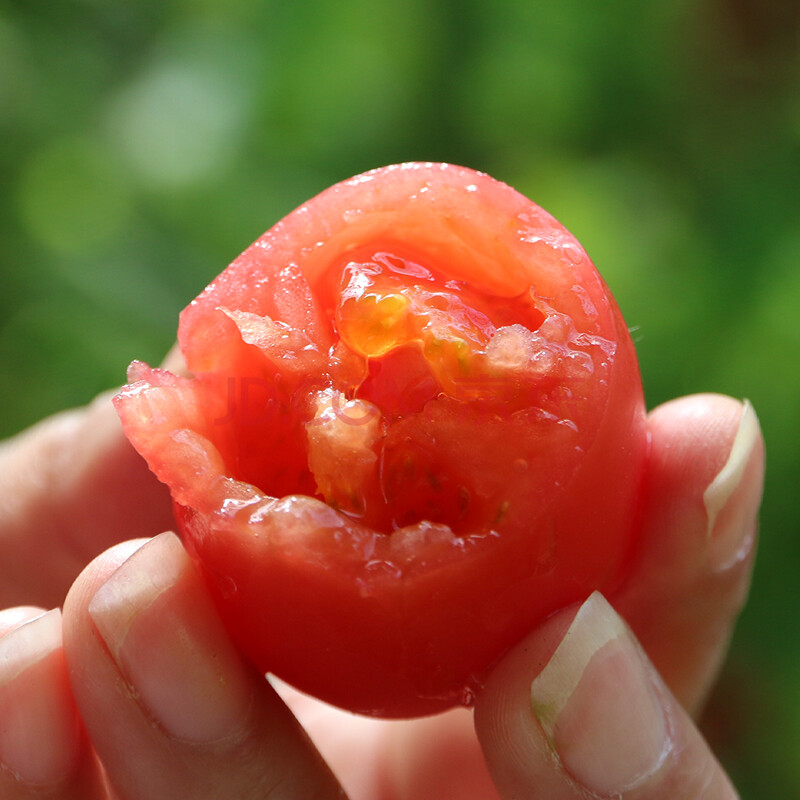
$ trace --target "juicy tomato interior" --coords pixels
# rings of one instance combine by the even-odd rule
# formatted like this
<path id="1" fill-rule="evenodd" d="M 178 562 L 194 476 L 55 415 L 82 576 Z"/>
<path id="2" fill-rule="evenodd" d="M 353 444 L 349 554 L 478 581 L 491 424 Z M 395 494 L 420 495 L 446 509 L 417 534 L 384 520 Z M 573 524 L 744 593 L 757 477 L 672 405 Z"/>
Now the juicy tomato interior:
<path id="1" fill-rule="evenodd" d="M 247 375 L 218 374 L 206 378 L 233 411 L 231 418 L 220 420 L 227 438 L 216 439 L 232 475 L 274 497 L 296 494 L 312 495 L 383 534 L 424 521 L 447 524 L 455 533 L 493 524 L 505 515 L 512 498 L 484 492 L 484 464 L 455 459 L 447 432 L 434 423 L 442 408 L 462 425 L 457 437 L 479 436 L 486 420 L 504 419 L 534 407 L 543 417 L 531 430 L 553 427 L 553 412 L 566 432 L 576 425 L 563 414 L 564 391 L 582 397 L 599 361 L 613 344 L 578 332 L 570 319 L 548 307 L 532 286 L 518 296 L 500 298 L 454 278 L 425 259 L 379 248 L 374 243 L 328 269 L 300 301 L 321 303 L 334 343 L 325 354 L 301 329 L 268 317 L 224 310 L 251 349 Z"/>

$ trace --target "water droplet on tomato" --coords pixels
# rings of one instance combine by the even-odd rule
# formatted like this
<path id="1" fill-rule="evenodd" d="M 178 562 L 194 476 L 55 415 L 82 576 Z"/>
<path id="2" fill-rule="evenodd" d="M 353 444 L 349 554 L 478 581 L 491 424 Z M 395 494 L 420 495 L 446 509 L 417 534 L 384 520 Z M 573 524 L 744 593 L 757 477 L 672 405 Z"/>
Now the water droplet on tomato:
<path id="1" fill-rule="evenodd" d="M 581 247 L 575 241 L 565 241 L 561 246 L 562 251 L 571 264 L 577 266 L 584 260 L 584 253 Z"/>
<path id="2" fill-rule="evenodd" d="M 345 223 L 349 224 L 355 222 L 359 217 L 363 216 L 363 210 L 359 209 L 349 209 L 344 211 L 342 216 Z"/>
<path id="3" fill-rule="evenodd" d="M 476 694 L 472 687 L 467 686 L 462 691 L 460 700 L 462 705 L 470 709 L 475 704 Z"/>

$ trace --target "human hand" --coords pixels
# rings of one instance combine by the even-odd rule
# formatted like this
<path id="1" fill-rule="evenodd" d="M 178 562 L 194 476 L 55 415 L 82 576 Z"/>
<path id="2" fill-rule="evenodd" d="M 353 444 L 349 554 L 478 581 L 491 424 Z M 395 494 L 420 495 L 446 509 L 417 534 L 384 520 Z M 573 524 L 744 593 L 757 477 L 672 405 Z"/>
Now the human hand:
<path id="1" fill-rule="evenodd" d="M 466 709 L 409 723 L 356 718 L 280 689 L 353 800 L 543 797 L 548 800 L 609 795 L 623 798 L 732 797 L 736 795 L 691 721 L 713 681 L 748 585 L 763 467 L 763 447 L 753 412 L 726 398 L 705 396 L 678 400 L 651 413 L 652 456 L 645 504 L 643 545 L 631 580 L 612 600 L 660 671 L 658 675 L 615 612 L 599 596 L 551 617 L 497 665 L 477 699 L 475 717 Z M 0 734 L 0 796 L 70 798 L 250 797 L 321 798 L 341 796 L 338 784 L 270 685 L 244 665 L 229 643 L 200 580 L 175 536 L 168 534 L 113 546 L 84 570 L 71 589 L 62 614 L 25 607 L 0 613 L 0 618 Z M 83 560 L 118 539 L 151 535 L 170 525 L 168 499 L 127 449 L 104 401 L 60 430 L 49 424 L 0 450 L 0 489 L 8 499 L 0 518 L 0 583 L 4 604 L 56 605 Z"/>

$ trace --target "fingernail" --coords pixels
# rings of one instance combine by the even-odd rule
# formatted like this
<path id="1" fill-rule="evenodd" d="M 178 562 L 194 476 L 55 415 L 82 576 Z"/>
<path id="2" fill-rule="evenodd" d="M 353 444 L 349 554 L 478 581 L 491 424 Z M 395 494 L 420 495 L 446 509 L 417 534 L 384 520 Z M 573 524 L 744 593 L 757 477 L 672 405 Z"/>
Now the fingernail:
<path id="1" fill-rule="evenodd" d="M 233 736 L 243 729 L 251 704 L 250 683 L 244 667 L 231 645 L 199 577 L 176 536 L 168 532 L 152 539 L 130 556 L 98 590 L 89 605 L 89 612 L 99 633 L 146 712 L 171 736 L 187 742 L 211 743 Z"/>
<path id="2" fill-rule="evenodd" d="M 706 489 L 703 496 L 708 522 L 707 530 L 710 546 L 709 558 L 713 566 L 719 569 L 725 569 L 738 561 L 749 551 L 754 533 L 754 522 L 760 500 L 761 481 L 752 481 L 746 492 L 736 492 L 745 477 L 746 469 L 759 437 L 759 423 L 751 403 L 745 401 L 737 432 L 728 458 L 725 464 Z"/>
<path id="3" fill-rule="evenodd" d="M 0 638 L 0 763 L 22 783 L 36 788 L 54 785 L 66 780 L 76 763 L 80 745 L 77 715 L 71 695 L 63 656 L 60 611 L 52 610 L 22 624 Z"/>
<path id="4" fill-rule="evenodd" d="M 670 749 L 669 732 L 661 705 L 640 652 L 626 626 L 600 593 L 594 592 L 582 606 L 550 660 L 531 685 L 532 707 L 565 770 L 577 783 L 596 794 L 615 796 L 638 786 L 659 768 Z"/>
<path id="5" fill-rule="evenodd" d="M 25 623 L 43 615 L 45 612 L 42 608 L 34 606 L 18 606 L 2 610 L 4 611 L 0 612 L 0 638 Z"/>

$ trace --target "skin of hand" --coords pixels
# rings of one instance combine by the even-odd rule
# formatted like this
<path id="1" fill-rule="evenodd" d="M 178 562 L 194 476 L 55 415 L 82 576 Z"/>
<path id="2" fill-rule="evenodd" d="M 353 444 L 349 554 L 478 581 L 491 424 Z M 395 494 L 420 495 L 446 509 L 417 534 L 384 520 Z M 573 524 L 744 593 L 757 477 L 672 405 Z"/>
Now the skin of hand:
<path id="1" fill-rule="evenodd" d="M 0 447 L 0 602 L 9 609 L 0 612 L 0 797 L 99 800 L 158 800 L 162 798 L 288 798 L 372 800 L 492 800 L 499 798 L 662 800 L 669 798 L 735 798 L 737 794 L 692 722 L 714 681 L 750 582 L 764 465 L 763 442 L 753 409 L 728 398 L 702 394 L 659 406 L 649 417 L 651 452 L 643 509 L 643 534 L 630 579 L 609 601 L 597 594 L 550 617 L 494 666 L 472 710 L 460 709 L 423 720 L 390 722 L 354 717 L 257 676 L 231 646 L 199 576 L 175 535 L 157 532 L 172 526 L 168 496 L 125 442 L 106 396 L 84 409 L 48 420 Z"/>

